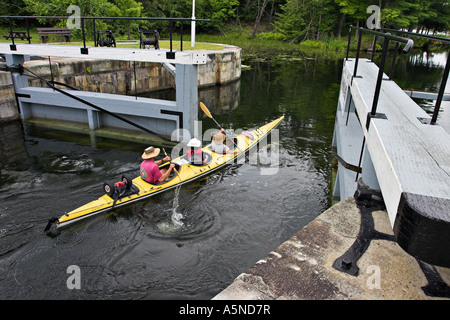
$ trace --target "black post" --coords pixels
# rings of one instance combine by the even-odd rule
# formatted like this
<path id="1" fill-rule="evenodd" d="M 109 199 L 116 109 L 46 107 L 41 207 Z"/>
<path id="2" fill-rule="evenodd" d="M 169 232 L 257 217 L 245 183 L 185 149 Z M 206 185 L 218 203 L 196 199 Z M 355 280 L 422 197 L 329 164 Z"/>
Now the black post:
<path id="1" fill-rule="evenodd" d="M 365 141 L 366 139 L 365 135 L 364 135 L 362 143 L 360 155 L 358 164 L 358 168 L 361 168 L 362 157 L 363 155 L 365 145 Z M 355 178 L 355 181 L 358 181 L 359 173 L 359 172 L 358 170 Z"/>
<path id="2" fill-rule="evenodd" d="M 372 55 L 371 60 L 373 63 L 374 59 L 374 58 L 376 50 L 377 39 L 377 35 L 375 35 L 374 38 L 373 44 Z"/>
<path id="3" fill-rule="evenodd" d="M 97 43 L 96 28 L 96 19 L 93 19 L 93 32 L 94 32 L 93 36 L 94 42 L 94 46 L 97 47 Z"/>
<path id="4" fill-rule="evenodd" d="M 444 70 L 444 74 L 441 83 L 440 88 L 436 102 L 432 118 L 430 124 L 434 125 L 436 123 L 440 108 L 448 78 L 449 77 L 450 65 L 450 50 L 448 53 L 448 57 L 446 65 Z"/>
<path id="5" fill-rule="evenodd" d="M 354 68 L 354 72 L 353 77 L 356 77 L 357 75 L 357 71 L 359 59 L 360 50 L 361 46 L 362 38 L 363 28 L 361 28 L 359 29 L 358 40 L 357 51 L 356 55 L 356 59 Z"/>
<path id="6" fill-rule="evenodd" d="M 172 52 L 172 21 L 170 21 L 169 24 L 170 41 L 170 52 Z"/>
<path id="7" fill-rule="evenodd" d="M 383 48 L 379 70 L 377 80 L 374 97 L 372 106 L 371 115 L 371 116 L 375 116 L 376 112 L 381 86 L 384 70 L 385 63 L 388 50 L 389 42 L 388 34 L 387 33 L 384 39 Z"/>
<path id="8" fill-rule="evenodd" d="M 166 52 L 166 58 L 169 59 L 175 59 L 175 52 L 173 52 L 172 47 L 172 20 L 170 20 L 169 23 L 170 42 L 170 52 Z"/>
<path id="9" fill-rule="evenodd" d="M 82 34 L 83 40 L 83 48 L 79 49 L 81 50 L 81 54 L 88 54 L 88 48 L 86 48 L 86 43 L 85 28 L 84 17 L 81 17 Z"/>
<path id="10" fill-rule="evenodd" d="M 11 44 L 10 49 L 15 51 L 16 49 L 15 43 L 14 41 L 14 37 L 12 23 L 12 18 L 9 18 L 10 34 L 12 42 L 12 46 Z"/>
<path id="11" fill-rule="evenodd" d="M 181 25 L 180 30 L 181 36 L 180 51 L 183 51 L 183 21 L 180 21 Z"/>
<path id="12" fill-rule="evenodd" d="M 347 47 L 346 56 L 346 61 L 348 60 L 350 47 L 351 41 L 352 26 L 350 26 L 349 31 L 348 43 Z"/>
<path id="13" fill-rule="evenodd" d="M 26 27 L 27 33 L 28 43 L 31 44 L 31 40 L 29 28 L 29 22 L 28 18 L 24 19 L 26 20 Z"/>
<path id="14" fill-rule="evenodd" d="M 83 45 L 84 48 L 86 48 L 85 30 L 84 18 L 82 16 L 81 20 L 82 28 Z"/>

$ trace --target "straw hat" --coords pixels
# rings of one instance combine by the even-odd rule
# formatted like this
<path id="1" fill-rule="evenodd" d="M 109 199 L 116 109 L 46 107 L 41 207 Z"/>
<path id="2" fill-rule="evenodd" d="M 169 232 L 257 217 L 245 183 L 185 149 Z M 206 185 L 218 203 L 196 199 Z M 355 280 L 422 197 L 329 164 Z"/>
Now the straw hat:
<path id="1" fill-rule="evenodd" d="M 189 147 L 201 147 L 201 143 L 198 139 L 194 138 L 190 140 L 187 145 Z"/>
<path id="2" fill-rule="evenodd" d="M 153 146 L 149 146 L 151 147 L 146 148 L 144 152 L 141 157 L 145 160 L 152 158 L 153 158 L 159 155 L 160 151 L 160 149 L 158 148 L 154 148 Z"/>
<path id="3" fill-rule="evenodd" d="M 213 140 L 218 144 L 224 143 L 223 142 L 225 136 L 224 135 L 224 134 L 219 131 L 220 132 L 216 133 L 213 137 Z"/>

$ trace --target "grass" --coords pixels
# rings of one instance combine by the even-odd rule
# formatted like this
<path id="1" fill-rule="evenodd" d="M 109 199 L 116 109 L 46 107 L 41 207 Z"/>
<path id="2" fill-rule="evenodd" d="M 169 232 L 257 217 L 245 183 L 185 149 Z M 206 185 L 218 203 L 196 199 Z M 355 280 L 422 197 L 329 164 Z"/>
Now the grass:
<path id="1" fill-rule="evenodd" d="M 339 59 L 345 57 L 347 44 L 346 39 L 342 38 L 328 39 L 321 41 L 313 41 L 309 40 L 301 43 L 292 43 L 278 39 L 270 39 L 259 35 L 254 38 L 250 38 L 250 34 L 240 33 L 230 33 L 225 36 L 215 35 L 196 35 L 197 41 L 216 43 L 220 43 L 234 45 L 243 49 L 243 59 L 256 59 L 269 60 L 282 57 L 285 60 L 290 59 L 321 58 L 335 58 Z"/>

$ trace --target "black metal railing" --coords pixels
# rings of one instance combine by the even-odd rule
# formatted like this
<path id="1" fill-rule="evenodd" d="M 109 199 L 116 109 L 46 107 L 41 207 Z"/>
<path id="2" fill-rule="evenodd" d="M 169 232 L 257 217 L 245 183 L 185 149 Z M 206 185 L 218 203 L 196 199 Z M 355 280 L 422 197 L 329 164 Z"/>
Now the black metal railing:
<path id="1" fill-rule="evenodd" d="M 93 36 L 95 47 L 96 45 L 96 27 L 95 22 L 98 20 L 116 20 L 139 21 L 167 21 L 169 24 L 170 52 L 167 52 L 167 59 L 174 59 L 175 55 L 173 51 L 173 24 L 179 22 L 180 24 L 180 51 L 183 51 L 183 23 L 196 21 L 201 22 L 211 21 L 208 19 L 176 18 L 141 17 L 89 17 L 81 16 L 77 19 L 80 19 L 82 34 L 83 47 L 81 49 L 81 54 L 88 54 L 88 49 L 86 46 L 86 30 L 85 21 L 93 20 Z M 30 34 L 29 19 L 74 19 L 70 16 L 0 16 L 0 18 L 5 18 L 9 20 L 9 31 L 11 35 L 14 35 L 13 24 L 13 20 L 25 20 L 26 26 L 26 31 L 29 44 L 30 42 Z M 11 39 L 11 50 L 15 51 L 16 49 L 14 37 L 12 36 Z"/>
<path id="2" fill-rule="evenodd" d="M 427 35 L 404 31 L 385 28 L 379 29 L 380 31 L 371 30 L 359 27 L 350 26 L 347 50 L 346 55 L 346 59 L 348 61 L 351 42 L 352 30 L 359 30 L 355 65 L 353 77 L 357 77 L 358 60 L 360 55 L 362 38 L 363 33 L 374 34 L 374 40 L 372 46 L 372 52 L 371 61 L 374 60 L 376 45 L 379 37 L 383 37 L 384 41 L 379 70 L 372 109 L 368 117 L 376 116 L 376 111 L 386 59 L 390 41 L 395 41 L 395 47 L 393 51 L 393 59 L 388 74 L 389 80 L 392 80 L 395 65 L 400 43 L 405 43 L 405 47 L 403 49 L 403 53 L 407 54 L 413 48 L 414 44 L 412 39 L 399 36 L 402 35 L 406 35 L 412 37 L 418 37 L 441 42 L 450 45 L 450 39 L 432 35 Z M 449 74 L 450 68 L 450 52 L 449 50 L 446 64 L 440 86 L 430 123 L 432 125 L 436 124 Z M 367 126 L 371 123 L 368 119 Z M 391 32 L 397 34 L 395 35 L 391 34 Z"/>
<path id="3" fill-rule="evenodd" d="M 447 54 L 447 60 L 446 64 L 444 68 L 443 78 L 442 78 L 439 90 L 430 124 L 434 125 L 436 123 L 443 98 L 445 89 L 449 75 L 450 67 L 450 49 Z M 422 34 L 411 32 L 386 28 L 382 28 L 382 30 L 389 32 L 395 32 L 398 34 L 406 35 L 414 37 L 422 38 L 434 41 L 438 41 L 445 44 L 450 45 L 450 39 L 442 37 L 431 35 Z"/>
<path id="4" fill-rule="evenodd" d="M 375 51 L 377 38 L 380 37 L 384 38 L 381 57 L 373 101 L 371 110 L 367 116 L 366 128 L 368 129 L 370 124 L 370 119 L 378 116 L 376 112 L 380 93 L 386 59 L 389 47 L 390 41 L 395 41 L 397 45 L 401 43 L 404 43 L 403 53 L 408 54 L 414 45 L 414 43 L 412 39 L 402 37 L 390 34 L 354 26 L 350 26 L 347 50 L 346 55 L 346 61 L 348 59 L 351 41 L 352 31 L 353 29 L 359 31 L 358 36 L 358 42 L 353 74 L 353 78 L 357 77 L 357 73 L 363 33 L 367 33 L 375 35 L 375 39 L 373 43 L 372 62 Z M 395 55 L 392 64 L 391 69 L 392 71 L 395 64 L 395 60 L 396 56 Z M 398 51 L 398 47 L 395 47 Z"/>

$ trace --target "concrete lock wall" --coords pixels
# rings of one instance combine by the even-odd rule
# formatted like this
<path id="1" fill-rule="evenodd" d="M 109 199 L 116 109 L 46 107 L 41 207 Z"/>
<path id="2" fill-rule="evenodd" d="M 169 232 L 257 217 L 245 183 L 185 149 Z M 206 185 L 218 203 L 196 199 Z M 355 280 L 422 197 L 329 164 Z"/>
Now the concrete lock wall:
<path id="1" fill-rule="evenodd" d="M 25 61 L 25 66 L 40 76 L 48 80 L 54 79 L 55 81 L 64 83 L 83 91 L 129 95 L 140 94 L 167 89 L 175 88 L 175 78 L 161 63 L 150 63 L 126 61 L 87 59 L 61 58 L 51 57 L 51 70 L 48 57 L 43 57 L 42 60 Z M 198 66 L 198 84 L 199 88 L 223 84 L 237 80 L 241 75 L 241 49 L 233 46 L 225 46 L 224 50 L 214 51 L 208 51 L 207 64 Z M 18 109 L 15 96 L 11 73 L 2 71 L 0 75 L 0 121 L 8 121 L 18 119 Z M 43 81 L 29 77 L 29 85 L 35 87 L 47 87 Z"/>

